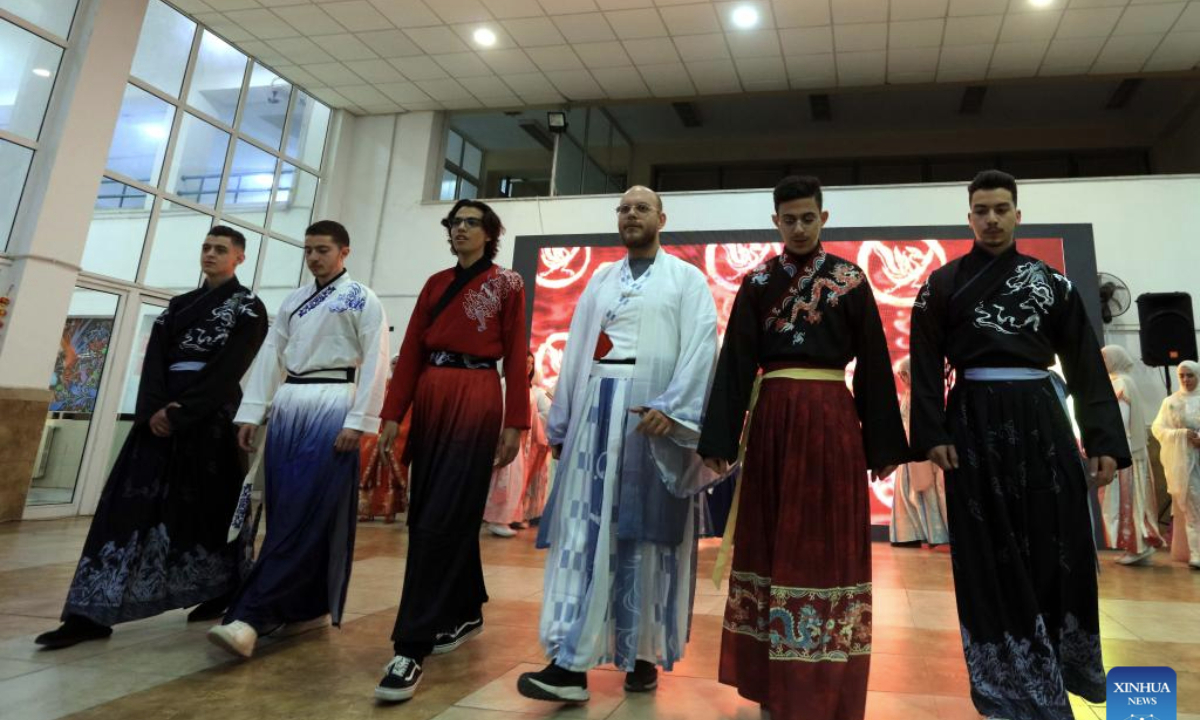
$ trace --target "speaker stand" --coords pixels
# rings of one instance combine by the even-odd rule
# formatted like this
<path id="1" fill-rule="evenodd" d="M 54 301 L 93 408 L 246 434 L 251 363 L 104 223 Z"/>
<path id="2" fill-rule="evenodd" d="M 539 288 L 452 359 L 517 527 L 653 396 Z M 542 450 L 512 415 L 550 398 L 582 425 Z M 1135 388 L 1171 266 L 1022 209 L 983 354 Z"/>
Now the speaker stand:
<path id="1" fill-rule="evenodd" d="M 1163 366 L 1164 380 L 1167 394 L 1169 397 L 1172 393 L 1172 386 L 1170 368 L 1169 366 Z"/>

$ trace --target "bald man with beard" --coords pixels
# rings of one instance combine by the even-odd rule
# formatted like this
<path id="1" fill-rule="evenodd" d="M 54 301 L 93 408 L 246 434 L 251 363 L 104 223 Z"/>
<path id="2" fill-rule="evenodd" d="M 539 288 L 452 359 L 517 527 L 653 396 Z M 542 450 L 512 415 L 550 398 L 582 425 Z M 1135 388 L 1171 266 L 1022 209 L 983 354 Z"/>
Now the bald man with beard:
<path id="1" fill-rule="evenodd" d="M 693 598 L 697 493 L 715 478 L 695 452 L 706 398 L 718 351 L 715 303 L 703 274 L 694 266 L 662 250 L 659 235 L 667 220 L 658 194 L 638 185 L 624 193 L 616 210 L 620 237 L 628 252 L 626 258 L 596 271 L 576 306 L 547 425 L 547 438 L 559 463 L 554 486 L 539 528 L 538 547 L 548 548 L 539 638 L 551 662 L 544 670 L 522 675 L 517 688 L 525 697 L 556 702 L 588 701 L 587 670 L 608 662 L 626 672 L 625 690 L 645 692 L 657 687 L 657 666 L 669 670 L 683 655 Z"/>

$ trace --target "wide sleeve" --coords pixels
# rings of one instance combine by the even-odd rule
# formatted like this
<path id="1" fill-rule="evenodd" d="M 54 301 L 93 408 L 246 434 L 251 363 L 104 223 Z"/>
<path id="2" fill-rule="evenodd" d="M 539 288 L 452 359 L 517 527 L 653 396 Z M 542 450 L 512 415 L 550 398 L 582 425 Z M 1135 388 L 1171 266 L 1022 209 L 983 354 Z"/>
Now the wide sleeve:
<path id="1" fill-rule="evenodd" d="M 904 463 L 910 456 L 899 405 L 886 338 L 872 289 L 868 282 L 863 282 L 848 299 L 856 362 L 853 384 L 856 409 L 860 420 L 867 464 L 873 471 Z"/>
<path id="2" fill-rule="evenodd" d="M 275 394 L 282 382 L 286 370 L 284 356 L 290 336 L 289 329 L 289 317 L 286 312 L 288 306 L 285 302 L 284 307 L 278 312 L 265 341 L 260 348 L 250 369 L 241 404 L 235 418 L 235 423 L 242 424 L 261 425 L 266 418 L 267 411 Z"/>
<path id="3" fill-rule="evenodd" d="M 679 354 L 670 382 L 664 392 L 647 403 L 648 407 L 658 410 L 672 419 L 677 427 L 670 439 L 693 449 L 698 440 L 707 398 L 717 358 L 717 321 L 715 303 L 703 275 L 698 272 L 685 274 L 685 287 L 681 295 L 682 302 L 679 315 Z"/>
<path id="4" fill-rule="evenodd" d="M 427 281 L 418 298 L 408 323 L 399 353 L 397 363 L 387 388 L 386 398 L 381 413 L 382 420 L 399 422 L 409 410 L 415 395 L 416 385 L 428 359 L 428 352 L 424 342 L 430 311 L 430 282 Z"/>
<path id="5" fill-rule="evenodd" d="M 946 427 L 945 408 L 945 350 L 944 299 L 935 296 L 932 279 L 920 289 L 912 310 L 910 346 L 910 442 L 914 460 L 927 460 L 929 451 L 938 446 L 952 445 L 953 441 Z"/>
<path id="6" fill-rule="evenodd" d="M 526 328 L 525 291 L 519 275 L 511 273 L 516 286 L 503 300 L 501 329 L 504 350 L 503 369 L 505 381 L 504 428 L 528 429 L 530 425 L 530 409 L 529 404 L 530 386 L 527 369 L 528 338 Z"/>
<path id="7" fill-rule="evenodd" d="M 241 396 L 240 381 L 255 358 L 268 332 L 267 311 L 260 299 L 252 298 L 240 307 L 239 316 L 224 345 L 213 359 L 204 368 L 201 379 L 179 396 L 171 399 L 180 407 L 171 407 L 167 413 L 174 431 L 186 429 L 210 417 L 223 406 L 235 404 Z"/>
<path id="8" fill-rule="evenodd" d="M 146 345 L 138 390 L 135 413 L 135 423 L 147 423 L 153 415 L 166 406 L 170 401 L 166 386 L 166 327 L 170 309 L 168 308 L 154 322 Z"/>
<path id="9" fill-rule="evenodd" d="M 357 371 L 356 390 L 354 402 L 344 422 L 343 428 L 369 433 L 376 433 L 379 429 L 381 411 L 387 386 L 387 374 L 389 363 L 388 330 L 386 318 L 382 305 L 373 292 L 367 291 L 367 300 L 358 318 L 357 337 L 362 359 Z"/>
<path id="10" fill-rule="evenodd" d="M 1177 402 L 1174 397 L 1169 396 L 1163 402 L 1150 430 L 1160 444 L 1160 460 L 1162 464 L 1168 491 L 1173 496 L 1178 497 L 1185 489 L 1189 480 L 1191 455 L 1195 451 L 1188 443 L 1188 431 L 1179 420 L 1180 414 L 1174 408 Z"/>
<path id="11" fill-rule="evenodd" d="M 569 326 L 567 340 L 563 350 L 561 362 L 546 423 L 547 442 L 553 447 L 564 445 L 569 430 L 576 385 L 587 381 L 587 377 L 580 375 L 590 369 L 583 367 L 585 359 L 590 360 L 590 356 L 577 348 L 582 345 L 594 348 L 595 338 L 585 337 L 592 318 L 596 289 L 603 281 L 597 273 L 587 285 L 576 304 Z"/>
<path id="12" fill-rule="evenodd" d="M 724 459 L 732 462 L 737 459 L 740 440 L 753 385 L 759 367 L 758 352 L 760 340 L 760 322 L 756 303 L 750 282 L 743 280 L 732 306 L 707 405 L 697 451 L 702 457 Z"/>
<path id="13" fill-rule="evenodd" d="M 1089 458 L 1108 456 L 1116 459 L 1119 468 L 1131 467 L 1132 461 L 1119 406 L 1100 351 L 1100 346 L 1088 318 L 1078 291 L 1064 277 L 1054 274 L 1054 280 L 1058 296 L 1050 334 L 1055 352 L 1059 358 L 1074 405 L 1076 422 L 1081 432 L 1084 449 Z"/>

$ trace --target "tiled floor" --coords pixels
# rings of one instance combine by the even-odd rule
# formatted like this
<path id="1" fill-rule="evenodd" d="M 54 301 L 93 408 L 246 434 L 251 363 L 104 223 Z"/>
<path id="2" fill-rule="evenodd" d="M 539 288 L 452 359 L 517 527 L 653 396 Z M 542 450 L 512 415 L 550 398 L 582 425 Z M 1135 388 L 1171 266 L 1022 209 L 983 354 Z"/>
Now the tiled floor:
<path id="1" fill-rule="evenodd" d="M 590 675 L 591 702 L 580 708 L 528 701 L 515 693 L 516 676 L 545 664 L 536 638 L 543 555 L 533 548 L 529 530 L 514 539 L 481 538 L 491 601 L 485 609 L 486 631 L 454 653 L 430 658 L 416 699 L 398 706 L 376 705 L 371 692 L 390 653 L 389 637 L 403 578 L 405 535 L 401 525 L 364 524 L 360 529 L 347 618 L 342 628 L 316 631 L 287 640 L 264 640 L 252 661 L 233 661 L 204 641 L 205 624 L 187 626 L 182 610 L 117 628 L 110 639 L 54 652 L 39 651 L 32 636 L 54 627 L 89 520 L 13 523 L 0 526 L 0 717 L 29 720 L 65 717 L 113 720 L 151 718 L 296 719 L 385 718 L 401 720 L 530 720 L 543 717 L 624 720 L 758 720 L 759 708 L 715 681 L 724 590 L 703 579 L 698 583 L 693 632 L 685 660 L 662 678 L 657 693 L 628 697 L 621 688 L 621 673 L 600 669 Z M 948 554 L 875 545 L 875 634 L 867 713 L 871 720 L 975 720 L 958 638 Z M 1102 634 L 1107 665 L 1170 665 L 1178 671 L 1180 719 L 1200 720 L 1200 575 L 1158 554 L 1149 568 L 1117 568 L 1108 552 L 1102 559 Z M 1105 719 L 1105 708 L 1076 703 L 1079 720 Z M 710 574 L 716 548 L 707 540 L 701 554 L 701 579 Z"/>

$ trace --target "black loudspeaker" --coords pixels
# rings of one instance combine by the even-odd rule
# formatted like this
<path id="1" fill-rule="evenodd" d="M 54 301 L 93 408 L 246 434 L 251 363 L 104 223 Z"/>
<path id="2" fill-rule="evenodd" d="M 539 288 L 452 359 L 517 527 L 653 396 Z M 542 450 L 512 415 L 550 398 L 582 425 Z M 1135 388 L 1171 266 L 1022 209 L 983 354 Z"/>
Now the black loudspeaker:
<path id="1" fill-rule="evenodd" d="M 1177 292 L 1173 293 L 1144 293 L 1137 298 L 1139 330 L 1142 360 L 1147 366 L 1164 367 L 1177 365 L 1184 360 L 1197 360 L 1196 335 L 1191 296 L 1187 293 Z"/>

